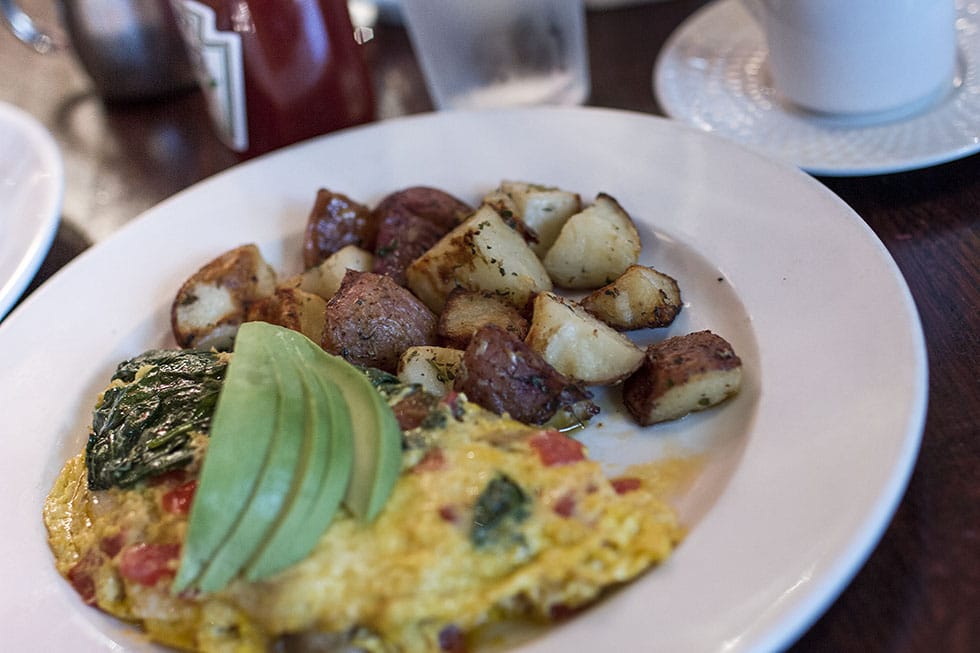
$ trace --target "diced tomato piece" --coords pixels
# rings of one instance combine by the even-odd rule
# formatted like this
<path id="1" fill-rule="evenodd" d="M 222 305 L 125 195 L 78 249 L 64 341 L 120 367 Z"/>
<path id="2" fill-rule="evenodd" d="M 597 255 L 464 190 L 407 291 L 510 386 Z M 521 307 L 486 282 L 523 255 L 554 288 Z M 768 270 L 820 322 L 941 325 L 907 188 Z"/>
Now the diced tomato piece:
<path id="1" fill-rule="evenodd" d="M 421 460 L 411 469 L 415 472 L 421 472 L 436 471 L 444 468 L 446 461 L 442 449 L 435 447 L 428 450 Z"/>
<path id="2" fill-rule="evenodd" d="M 638 489 L 641 487 L 642 483 L 639 478 L 631 477 L 622 477 L 620 478 L 612 479 L 610 482 L 614 490 L 619 494 L 624 494 Z"/>
<path id="3" fill-rule="evenodd" d="M 456 510 L 453 506 L 449 505 L 444 505 L 439 508 L 438 511 L 439 516 L 445 521 L 452 523 L 454 523 L 457 521 L 458 517 Z"/>
<path id="4" fill-rule="evenodd" d="M 399 426 L 404 432 L 415 428 L 421 425 L 429 415 L 432 409 L 432 400 L 430 396 L 425 393 L 412 393 L 391 407 Z"/>
<path id="5" fill-rule="evenodd" d="M 558 500 L 553 507 L 554 512 L 560 516 L 565 518 L 569 517 L 574 513 L 577 503 L 574 495 L 569 492 L 558 499 Z"/>
<path id="6" fill-rule="evenodd" d="M 120 553 L 119 568 L 122 577 L 145 586 L 152 586 L 161 580 L 167 578 L 172 578 L 176 572 L 176 561 L 180 552 L 180 544 L 152 544 L 140 543 L 126 548 Z"/>
<path id="7" fill-rule="evenodd" d="M 94 574 L 98 568 L 100 560 L 99 554 L 95 549 L 91 549 L 68 571 L 67 578 L 69 582 L 87 605 L 95 605 L 96 589 L 94 578 Z"/>
<path id="8" fill-rule="evenodd" d="M 529 442 L 531 446 L 537 453 L 542 463 L 546 466 L 561 465 L 580 461 L 585 458 L 584 445 L 580 442 L 553 430 L 546 430 L 539 432 L 530 438 Z"/>
<path id="9" fill-rule="evenodd" d="M 125 533 L 121 531 L 112 536 L 103 537 L 100 541 L 99 548 L 107 557 L 112 558 L 116 556 L 122 549 L 126 539 Z"/>
<path id="10" fill-rule="evenodd" d="M 189 512 L 198 483 L 197 479 L 194 479 L 177 486 L 164 494 L 161 500 L 162 506 L 165 511 L 178 515 L 185 515 Z"/>

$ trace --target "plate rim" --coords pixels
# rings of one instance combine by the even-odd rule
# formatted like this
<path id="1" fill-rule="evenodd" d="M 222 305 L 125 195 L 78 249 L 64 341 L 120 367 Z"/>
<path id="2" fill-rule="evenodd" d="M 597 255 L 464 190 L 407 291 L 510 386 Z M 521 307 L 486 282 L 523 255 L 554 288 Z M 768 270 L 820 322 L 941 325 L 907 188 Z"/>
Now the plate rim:
<path id="1" fill-rule="evenodd" d="M 911 359 L 916 370 L 915 387 L 911 390 L 913 406 L 901 437 L 902 446 L 901 463 L 891 470 L 887 487 L 880 493 L 870 516 L 864 520 L 862 532 L 851 534 L 848 549 L 838 556 L 832 577 L 824 576 L 820 586 L 807 593 L 807 599 L 785 614 L 779 625 L 741 643 L 743 647 L 766 649 L 790 644 L 820 616 L 862 565 L 882 535 L 891 515 L 897 506 L 914 464 L 924 425 L 927 389 L 927 372 L 924 335 L 907 285 L 893 260 L 867 225 L 832 192 L 793 166 L 773 161 L 748 148 L 714 137 L 692 127 L 658 117 L 615 109 L 575 108 L 551 108 L 547 109 L 502 110 L 482 112 L 459 112 L 413 116 L 360 127 L 273 153 L 223 172 L 183 191 L 152 208 L 109 238 L 84 253 L 52 279 L 56 282 L 43 287 L 18 309 L 11 324 L 17 325 L 38 305 L 47 300 L 47 293 L 57 293 L 60 281 L 89 260 L 139 234 L 148 221 L 161 221 L 160 217 L 181 204 L 202 188 L 213 189 L 244 174 L 242 170 L 258 170 L 270 160 L 298 156 L 341 138 L 357 138 L 360 132 L 411 128 L 411 124 L 434 123 L 500 116 L 511 118 L 536 113 L 536 120 L 549 113 L 557 117 L 580 116 L 586 121 L 629 122 L 633 126 L 659 125 L 655 129 L 678 130 L 699 141 L 706 138 L 710 148 L 732 148 L 743 156 L 749 156 L 760 165 L 796 177 L 797 182 L 807 184 L 825 201 L 843 215 L 869 240 L 865 244 L 873 247 L 884 262 L 889 278 L 896 284 L 909 320 L 910 336 L 914 343 Z M 0 350 L 4 348 L 6 334 L 13 328 L 0 325 Z M 582 633 L 578 623 L 565 625 L 573 637 Z M 671 573 L 671 564 L 655 573 Z M 679 559 L 686 550 L 682 547 L 674 555 Z"/>

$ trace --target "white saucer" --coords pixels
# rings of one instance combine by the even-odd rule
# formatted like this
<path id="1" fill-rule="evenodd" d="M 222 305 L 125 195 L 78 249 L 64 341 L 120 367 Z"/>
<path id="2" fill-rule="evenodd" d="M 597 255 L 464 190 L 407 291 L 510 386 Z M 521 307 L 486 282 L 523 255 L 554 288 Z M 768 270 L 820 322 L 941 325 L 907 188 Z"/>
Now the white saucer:
<path id="1" fill-rule="evenodd" d="M 0 319 L 13 306 L 36 273 L 51 245 L 59 223 L 64 184 L 63 165 L 59 149 L 52 135 L 33 117 L 19 108 L 0 102 Z"/>
<path id="2" fill-rule="evenodd" d="M 880 174 L 926 167 L 966 156 L 980 150 L 980 16 L 968 9 L 977 5 L 958 0 L 957 32 L 960 49 L 958 75 L 946 93 L 926 109 L 905 119 L 871 125 L 840 118 L 833 119 L 803 111 L 783 102 L 771 85 L 767 67 L 767 53 L 761 31 L 738 0 L 720 0 L 697 11 L 670 36 L 654 67 L 654 90 L 664 111 L 671 117 L 731 139 L 818 175 L 845 176 Z"/>

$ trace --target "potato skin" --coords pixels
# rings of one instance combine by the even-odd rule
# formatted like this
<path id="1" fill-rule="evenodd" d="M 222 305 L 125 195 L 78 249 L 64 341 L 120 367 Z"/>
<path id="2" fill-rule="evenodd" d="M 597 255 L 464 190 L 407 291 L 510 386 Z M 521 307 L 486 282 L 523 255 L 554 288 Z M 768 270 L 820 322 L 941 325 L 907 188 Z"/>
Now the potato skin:
<path id="1" fill-rule="evenodd" d="M 675 337 L 648 346 L 642 367 L 623 383 L 623 400 L 626 407 L 639 424 L 644 426 L 679 418 L 686 414 L 710 407 L 737 393 L 740 387 L 741 375 L 741 361 L 725 338 L 706 330 Z"/>
<path id="2" fill-rule="evenodd" d="M 377 224 L 369 208 L 340 193 L 336 193 L 327 189 L 319 189 L 312 209 L 309 216 L 304 236 L 303 255 L 305 268 L 311 268 L 319 264 L 332 254 L 347 245 L 354 245 L 370 251 L 374 248 L 377 234 Z"/>
<path id="3" fill-rule="evenodd" d="M 468 204 L 440 189 L 423 186 L 415 186 L 396 191 L 388 195 L 380 201 L 373 211 L 375 218 L 380 223 L 388 214 L 397 213 L 414 215 L 435 224 L 447 232 L 465 219 L 474 210 Z"/>
<path id="4" fill-rule="evenodd" d="M 373 210 L 372 217 L 378 228 L 374 251 L 375 257 L 373 272 L 388 275 L 400 285 L 406 285 L 405 269 L 473 211 L 470 206 L 453 196 L 436 188 L 418 186 L 408 188 L 389 194 Z"/>
<path id="5" fill-rule="evenodd" d="M 418 299 L 387 276 L 374 273 L 348 270 L 339 290 L 327 303 L 324 333 L 321 345 L 326 351 L 342 356 L 352 363 L 374 367 L 396 374 L 400 356 L 410 346 L 436 344 L 436 316 Z"/>
<path id="6" fill-rule="evenodd" d="M 439 241 L 446 232 L 440 226 L 426 219 L 410 213 L 391 212 L 380 222 L 372 272 L 389 276 L 400 285 L 405 286 L 407 282 L 406 269 L 411 263 Z"/>
<path id="7" fill-rule="evenodd" d="M 542 424 L 552 418 L 559 409 L 575 406 L 574 412 L 587 419 L 598 412 L 598 407 L 591 402 L 591 394 L 565 377 L 551 366 L 538 354 L 514 335 L 495 325 L 486 325 L 474 335 L 463 355 L 462 365 L 454 383 L 454 389 L 465 394 L 468 399 L 487 409 L 499 414 L 509 413 L 511 417 L 525 423 Z"/>

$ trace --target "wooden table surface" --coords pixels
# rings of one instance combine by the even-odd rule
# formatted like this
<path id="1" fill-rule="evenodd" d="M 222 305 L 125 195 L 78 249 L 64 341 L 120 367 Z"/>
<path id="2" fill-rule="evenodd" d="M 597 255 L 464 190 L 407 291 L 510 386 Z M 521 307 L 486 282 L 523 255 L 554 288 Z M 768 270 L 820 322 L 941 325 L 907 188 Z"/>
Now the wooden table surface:
<path id="1" fill-rule="evenodd" d="M 980 159 L 978 155 L 928 169 L 880 176 L 818 179 L 855 209 L 883 241 L 908 281 L 924 326 L 929 359 L 928 415 L 920 454 L 903 500 L 877 548 L 840 597 L 793 647 L 792 651 L 980 651 Z M 201 95 L 193 90 L 163 102 L 107 107 L 91 92 L 88 80 L 68 55 L 38 56 L 4 32 L 0 34 L 0 99 L 29 111 L 54 133 L 65 159 L 67 182 L 61 229 L 33 287 L 91 244 L 97 243 L 143 211 L 176 192 L 236 163 L 211 132 Z M 657 53 L 669 34 L 704 1 L 672 0 L 588 12 L 593 89 L 589 104 L 662 114 L 651 89 L 651 72 Z M 404 31 L 397 25 L 379 24 L 367 51 L 374 71 L 380 118 L 430 111 L 431 106 Z M 49 0 L 24 0 L 25 7 L 50 16 Z"/>

